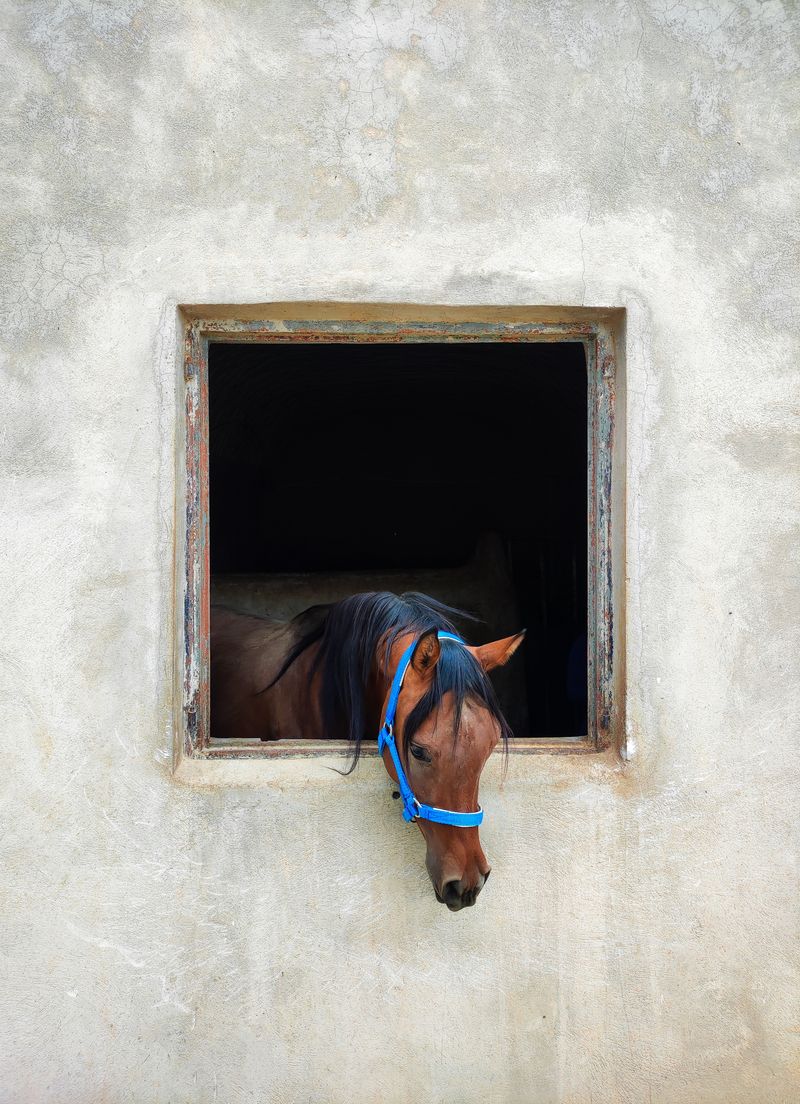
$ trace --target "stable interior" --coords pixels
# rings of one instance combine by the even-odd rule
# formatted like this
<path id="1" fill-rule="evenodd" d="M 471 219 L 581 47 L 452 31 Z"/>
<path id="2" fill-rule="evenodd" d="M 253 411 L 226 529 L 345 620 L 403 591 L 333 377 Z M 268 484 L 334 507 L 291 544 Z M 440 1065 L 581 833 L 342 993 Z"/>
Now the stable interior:
<path id="1" fill-rule="evenodd" d="M 454 618 L 468 640 L 477 644 L 527 628 L 524 647 L 493 679 L 517 737 L 583 736 L 587 730 L 587 372 L 584 345 L 576 342 L 513 341 L 396 343 L 211 343 L 209 350 L 209 440 L 212 600 L 252 612 L 287 618 L 311 605 L 365 590 L 421 591 L 480 616 L 480 623 Z"/>

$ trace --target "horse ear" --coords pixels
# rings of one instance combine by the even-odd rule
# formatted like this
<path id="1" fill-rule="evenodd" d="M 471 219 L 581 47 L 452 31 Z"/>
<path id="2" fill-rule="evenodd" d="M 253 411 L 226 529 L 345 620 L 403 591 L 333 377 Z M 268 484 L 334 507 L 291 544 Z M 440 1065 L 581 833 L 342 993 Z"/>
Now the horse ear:
<path id="1" fill-rule="evenodd" d="M 523 642 L 527 631 L 523 629 L 519 633 L 472 649 L 478 661 L 486 672 L 507 663 Z"/>
<path id="2" fill-rule="evenodd" d="M 411 663 L 412 668 L 418 675 L 425 676 L 432 672 L 441 655 L 441 647 L 438 637 L 438 630 L 434 629 L 425 633 L 421 636 L 413 653 Z"/>

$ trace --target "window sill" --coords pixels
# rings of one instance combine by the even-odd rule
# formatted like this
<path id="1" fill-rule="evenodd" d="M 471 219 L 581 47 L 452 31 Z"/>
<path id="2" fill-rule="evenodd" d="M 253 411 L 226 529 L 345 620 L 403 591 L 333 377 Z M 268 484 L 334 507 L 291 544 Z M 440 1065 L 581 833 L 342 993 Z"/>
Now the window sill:
<path id="1" fill-rule="evenodd" d="M 342 769 L 347 762 L 348 745 L 340 741 L 279 741 L 266 745 L 258 741 L 213 741 L 195 756 L 180 753 L 175 764 L 173 776 L 178 783 L 199 787 L 254 786 L 281 787 L 322 782 L 342 782 Z M 509 758 L 519 763 L 533 756 L 563 758 L 588 756 L 593 761 L 615 754 L 608 749 L 596 747 L 587 737 L 562 737 L 564 738 L 517 739 L 509 747 Z M 387 777 L 374 740 L 364 744 L 355 777 L 385 781 Z M 496 749 L 487 765 L 487 772 L 502 774 L 503 750 Z"/>
<path id="2" fill-rule="evenodd" d="M 321 756 L 327 758 L 347 758 L 349 752 L 348 743 L 341 741 L 282 740 L 267 742 L 252 740 L 216 740 L 212 738 L 207 748 L 197 757 L 211 760 L 244 758 L 248 759 L 285 760 L 295 760 Z M 598 750 L 586 735 L 582 737 L 524 738 L 513 739 L 509 744 L 509 755 L 519 754 L 593 752 Z M 363 741 L 361 755 L 365 758 L 377 756 L 377 741 Z M 503 754 L 498 747 L 494 754 Z"/>

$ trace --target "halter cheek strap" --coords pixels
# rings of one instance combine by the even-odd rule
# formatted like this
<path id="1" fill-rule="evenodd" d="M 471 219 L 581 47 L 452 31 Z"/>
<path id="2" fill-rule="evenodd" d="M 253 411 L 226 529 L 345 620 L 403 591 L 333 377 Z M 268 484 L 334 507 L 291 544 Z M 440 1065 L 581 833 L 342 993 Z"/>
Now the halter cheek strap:
<path id="1" fill-rule="evenodd" d="M 398 702 L 404 678 L 410 664 L 418 641 L 414 641 L 402 655 L 392 682 L 384 720 L 378 735 L 378 748 L 380 755 L 387 746 L 396 770 L 399 789 L 403 804 L 402 813 L 405 820 L 409 822 L 419 819 L 424 819 L 437 823 L 463 827 L 476 827 L 482 822 L 484 814 L 480 806 L 476 812 L 462 812 L 444 809 L 420 803 L 414 795 L 402 765 L 394 734 L 394 724 Z M 464 641 L 456 635 L 448 632 L 441 631 L 437 634 L 439 640 L 449 640 L 464 645 Z"/>

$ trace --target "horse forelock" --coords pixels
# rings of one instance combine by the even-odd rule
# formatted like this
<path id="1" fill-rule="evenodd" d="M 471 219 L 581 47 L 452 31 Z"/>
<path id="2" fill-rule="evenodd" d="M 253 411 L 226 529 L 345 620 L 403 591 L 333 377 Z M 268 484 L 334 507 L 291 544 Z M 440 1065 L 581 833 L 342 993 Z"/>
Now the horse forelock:
<path id="1" fill-rule="evenodd" d="M 430 686 L 414 707 L 404 723 L 403 740 L 406 747 L 430 715 L 439 710 L 446 695 L 452 695 L 452 734 L 454 742 L 458 738 L 464 705 L 470 700 L 483 707 L 498 724 L 505 749 L 512 732 L 502 712 L 492 684 L 483 668 L 467 649 L 455 642 L 443 641 L 440 657 L 432 676 Z"/>

